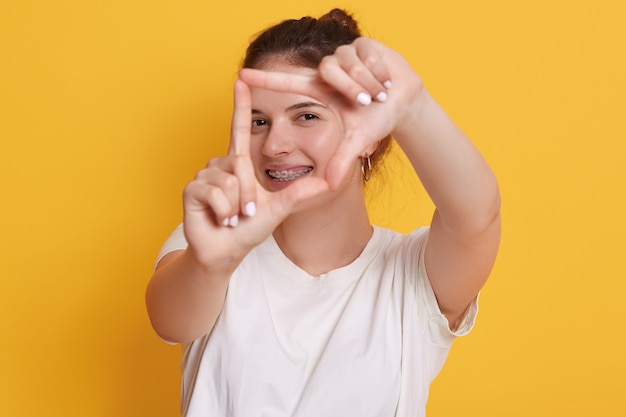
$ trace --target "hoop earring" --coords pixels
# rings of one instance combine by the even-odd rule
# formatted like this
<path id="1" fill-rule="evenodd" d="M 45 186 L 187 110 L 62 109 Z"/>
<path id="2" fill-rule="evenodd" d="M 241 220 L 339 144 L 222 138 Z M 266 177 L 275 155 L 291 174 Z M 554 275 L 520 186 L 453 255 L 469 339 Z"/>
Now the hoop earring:
<path id="1" fill-rule="evenodd" d="M 368 155 L 365 157 L 361 157 L 361 170 L 364 182 L 365 181 L 369 181 L 372 173 L 370 156 Z"/>

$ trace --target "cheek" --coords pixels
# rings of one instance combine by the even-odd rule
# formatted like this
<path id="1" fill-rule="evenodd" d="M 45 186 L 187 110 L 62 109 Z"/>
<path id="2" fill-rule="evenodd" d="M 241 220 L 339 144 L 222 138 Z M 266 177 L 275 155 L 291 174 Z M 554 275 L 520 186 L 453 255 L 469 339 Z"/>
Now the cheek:
<path id="1" fill-rule="evenodd" d="M 310 155 L 322 160 L 327 160 L 332 156 L 340 143 L 342 138 L 342 134 L 338 129 L 331 127 L 325 127 L 323 128 L 316 128 L 308 129 L 301 134 L 302 142 L 303 146 Z"/>

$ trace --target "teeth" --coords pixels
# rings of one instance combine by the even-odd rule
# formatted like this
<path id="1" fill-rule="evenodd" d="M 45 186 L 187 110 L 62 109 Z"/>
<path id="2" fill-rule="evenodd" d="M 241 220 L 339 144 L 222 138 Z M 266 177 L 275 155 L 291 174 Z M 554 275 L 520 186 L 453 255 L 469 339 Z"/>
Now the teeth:
<path id="1" fill-rule="evenodd" d="M 280 181 L 290 181 L 298 178 L 311 172 L 312 168 L 311 167 L 298 171 L 284 170 L 280 171 L 272 170 L 266 170 L 267 174 L 275 180 Z"/>

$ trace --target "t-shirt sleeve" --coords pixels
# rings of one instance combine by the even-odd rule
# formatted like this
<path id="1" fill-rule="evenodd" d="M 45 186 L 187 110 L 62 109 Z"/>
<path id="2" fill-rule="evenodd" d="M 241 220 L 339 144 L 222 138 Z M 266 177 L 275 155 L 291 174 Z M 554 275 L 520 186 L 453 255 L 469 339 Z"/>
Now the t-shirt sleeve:
<path id="1" fill-rule="evenodd" d="M 155 268 L 162 259 L 167 254 L 177 250 L 184 250 L 187 248 L 188 244 L 185 237 L 183 229 L 183 225 L 181 222 L 174 230 L 170 235 L 161 248 L 158 254 L 155 264 Z"/>
<path id="2" fill-rule="evenodd" d="M 421 311 L 425 316 L 427 331 L 431 338 L 432 343 L 441 346 L 449 346 L 456 337 L 466 335 L 470 332 L 474 325 L 478 311 L 478 296 L 472 301 L 464 316 L 460 321 L 456 329 L 451 329 L 447 319 L 440 309 L 437 300 L 426 271 L 424 256 L 429 228 L 421 228 L 412 233 L 409 237 L 411 242 L 409 246 L 414 251 L 412 259 L 417 261 L 417 278 L 415 284 L 415 291 L 418 303 L 421 307 Z"/>

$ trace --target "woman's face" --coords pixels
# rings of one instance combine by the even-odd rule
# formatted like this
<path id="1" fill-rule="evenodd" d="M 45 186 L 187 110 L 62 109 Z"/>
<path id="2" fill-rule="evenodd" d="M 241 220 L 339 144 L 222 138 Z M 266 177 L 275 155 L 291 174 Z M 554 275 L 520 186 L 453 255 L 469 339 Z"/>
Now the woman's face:
<path id="1" fill-rule="evenodd" d="M 324 178 L 328 161 L 334 153 L 343 137 L 342 125 L 336 114 L 323 103 L 310 97 L 292 93 L 276 92 L 252 87 L 251 91 L 252 107 L 251 149 L 251 156 L 256 172 L 256 176 L 263 187 L 270 191 L 277 191 L 305 176 L 315 176 Z M 316 70 L 280 63 L 264 65 L 263 70 L 309 75 L 314 75 Z"/>

